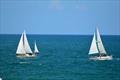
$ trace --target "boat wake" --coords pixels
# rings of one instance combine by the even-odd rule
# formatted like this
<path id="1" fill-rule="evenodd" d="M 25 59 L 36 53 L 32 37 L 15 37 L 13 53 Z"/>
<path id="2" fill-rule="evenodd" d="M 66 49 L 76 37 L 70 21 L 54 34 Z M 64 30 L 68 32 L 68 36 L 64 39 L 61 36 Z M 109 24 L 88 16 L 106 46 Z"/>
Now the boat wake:
<path id="1" fill-rule="evenodd" d="M 115 60 L 120 61 L 120 58 L 113 58 L 113 60 Z"/>
<path id="2" fill-rule="evenodd" d="M 19 64 L 30 64 L 30 62 L 19 62 Z"/>

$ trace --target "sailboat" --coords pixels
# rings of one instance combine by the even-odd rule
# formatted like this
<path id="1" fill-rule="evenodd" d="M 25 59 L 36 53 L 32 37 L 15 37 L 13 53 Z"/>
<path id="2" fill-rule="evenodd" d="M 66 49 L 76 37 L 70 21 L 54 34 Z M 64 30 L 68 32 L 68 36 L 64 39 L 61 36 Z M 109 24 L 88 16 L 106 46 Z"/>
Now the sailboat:
<path id="1" fill-rule="evenodd" d="M 39 51 L 36 44 L 36 42 L 35 40 L 34 47 L 34 53 L 37 54 L 39 53 Z"/>
<path id="2" fill-rule="evenodd" d="M 109 56 L 106 51 L 103 45 L 100 35 L 98 28 L 97 27 L 96 32 L 94 32 L 93 40 L 92 41 L 90 49 L 88 54 L 90 55 L 90 59 L 95 60 L 112 60 L 112 56 Z"/>
<path id="3" fill-rule="evenodd" d="M 21 36 L 18 46 L 16 53 L 16 56 L 19 57 L 35 57 L 35 55 L 32 51 L 29 44 L 27 39 L 26 32 L 24 31 Z"/>

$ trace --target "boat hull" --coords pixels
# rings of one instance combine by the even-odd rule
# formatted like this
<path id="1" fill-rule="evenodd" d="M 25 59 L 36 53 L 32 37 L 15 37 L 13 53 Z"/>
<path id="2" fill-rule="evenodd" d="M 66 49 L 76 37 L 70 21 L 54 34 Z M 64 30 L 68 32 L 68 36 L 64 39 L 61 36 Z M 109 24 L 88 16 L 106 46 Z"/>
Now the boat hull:
<path id="1" fill-rule="evenodd" d="M 100 57 L 94 56 L 96 57 L 91 57 L 88 59 L 93 60 L 112 60 L 112 56 L 98 56 Z"/>
<path id="2" fill-rule="evenodd" d="M 37 55 L 33 54 L 16 54 L 16 57 L 35 57 Z"/>

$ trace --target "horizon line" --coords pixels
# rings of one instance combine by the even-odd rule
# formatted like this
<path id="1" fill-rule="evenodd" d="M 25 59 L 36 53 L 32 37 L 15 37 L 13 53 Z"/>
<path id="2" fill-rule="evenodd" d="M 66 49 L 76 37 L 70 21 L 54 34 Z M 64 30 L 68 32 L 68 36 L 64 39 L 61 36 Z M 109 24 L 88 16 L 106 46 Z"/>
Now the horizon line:
<path id="1" fill-rule="evenodd" d="M 27 35 L 94 35 L 92 34 L 36 34 L 32 33 L 34 34 L 27 33 Z M 7 33 L 0 33 L 0 35 L 21 35 L 23 33 L 19 34 L 21 33 L 14 34 L 16 33 L 9 33 L 11 34 Z M 113 35 L 120 36 L 120 34 L 99 34 L 102 35 L 112 35 L 115 36 Z"/>

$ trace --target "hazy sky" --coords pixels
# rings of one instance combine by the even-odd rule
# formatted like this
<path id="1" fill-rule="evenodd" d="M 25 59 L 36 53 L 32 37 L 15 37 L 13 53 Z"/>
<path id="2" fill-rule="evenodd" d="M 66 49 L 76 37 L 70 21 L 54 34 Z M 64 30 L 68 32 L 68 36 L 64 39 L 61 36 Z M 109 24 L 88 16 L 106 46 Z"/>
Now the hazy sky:
<path id="1" fill-rule="evenodd" d="M 94 31 L 97 26 L 99 27 L 101 34 L 110 35 L 120 35 L 120 0 L 0 0 L 0 33 L 5 34 L 19 34 L 23 32 L 25 29 L 28 34 L 93 34 Z"/>

